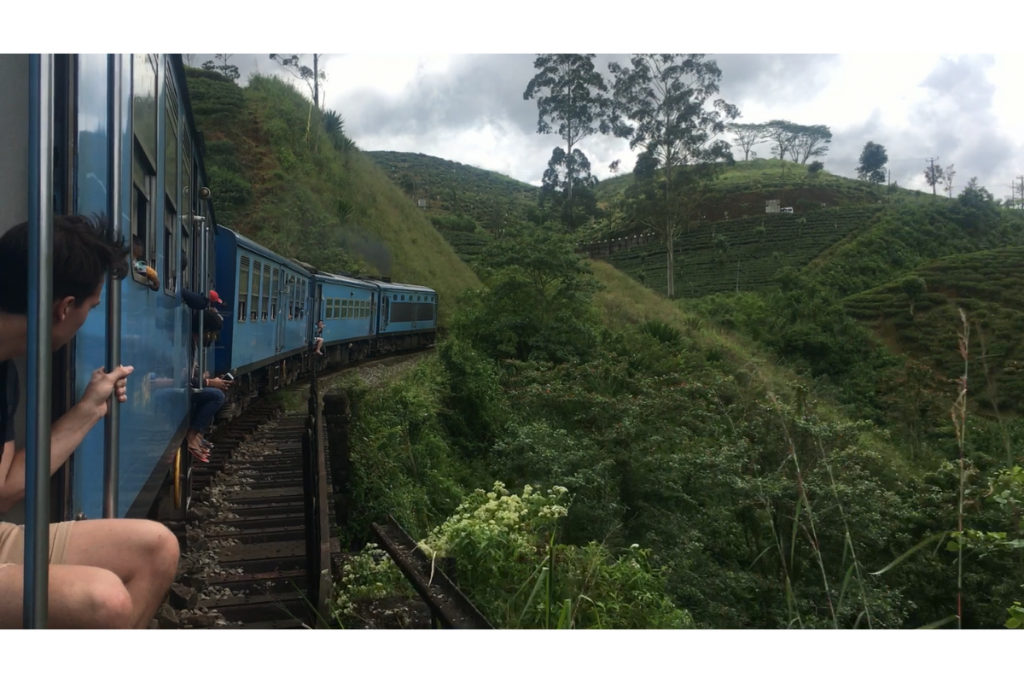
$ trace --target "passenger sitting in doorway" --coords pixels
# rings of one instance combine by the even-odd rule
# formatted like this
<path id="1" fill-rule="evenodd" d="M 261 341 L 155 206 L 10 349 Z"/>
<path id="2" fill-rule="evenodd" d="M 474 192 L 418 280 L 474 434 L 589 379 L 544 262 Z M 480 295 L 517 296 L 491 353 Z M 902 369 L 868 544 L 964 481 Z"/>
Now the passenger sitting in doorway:
<path id="1" fill-rule="evenodd" d="M 191 387 L 203 390 L 192 394 L 191 402 L 193 410 L 193 417 L 186 438 L 190 454 L 201 462 L 209 462 L 209 455 L 212 444 L 204 439 L 204 432 L 208 429 L 213 418 L 224 403 L 226 391 L 231 387 L 232 383 L 221 378 L 209 378 L 209 373 L 204 373 L 203 377 L 199 378 L 199 316 L 203 315 L 204 340 L 203 347 L 210 347 L 222 326 L 221 318 L 211 310 L 193 312 L 192 348 L 193 356 Z"/>
<path id="2" fill-rule="evenodd" d="M 175 536 L 160 523 L 137 519 L 106 519 L 56 523 L 49 526 L 48 625 L 53 628 L 146 628 L 169 589 L 177 570 L 179 546 Z M 0 237 L 0 436 L 4 437 L 0 459 L 0 511 L 6 512 L 24 497 L 26 484 L 25 450 L 15 450 L 13 419 L 17 411 L 18 378 L 13 358 L 26 354 L 28 341 L 28 224 L 17 225 Z M 57 350 L 73 338 L 93 308 L 98 306 L 107 271 L 122 279 L 128 272 L 128 251 L 121 245 L 107 242 L 104 228 L 78 216 L 55 217 L 53 229 L 53 300 L 49 310 L 53 320 L 52 349 Z M 98 368 L 73 407 L 51 426 L 51 473 L 58 471 L 94 426 L 104 418 L 110 398 L 126 402 L 126 378 L 134 368 L 121 365 L 108 374 Z M 0 628 L 20 628 L 23 618 L 25 526 L 0 522 Z"/>
<path id="3" fill-rule="evenodd" d="M 199 311 L 208 309 L 216 312 L 215 307 L 223 307 L 223 302 L 215 290 L 210 290 L 207 296 L 201 295 L 182 287 L 182 300 L 189 308 Z M 218 312 L 218 316 L 223 319 Z"/>
<path id="4" fill-rule="evenodd" d="M 314 354 L 323 356 L 322 350 L 323 342 L 324 324 L 323 320 L 319 320 L 317 324 L 314 340 L 315 343 Z"/>

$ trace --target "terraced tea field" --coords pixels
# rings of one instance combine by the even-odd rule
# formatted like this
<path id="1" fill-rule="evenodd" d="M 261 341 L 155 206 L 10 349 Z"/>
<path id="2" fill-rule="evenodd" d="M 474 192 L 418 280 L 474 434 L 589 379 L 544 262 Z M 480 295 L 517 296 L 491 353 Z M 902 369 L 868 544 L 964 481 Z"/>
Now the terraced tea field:
<path id="1" fill-rule="evenodd" d="M 912 300 L 903 289 L 904 278 L 847 298 L 843 303 L 852 316 L 870 325 L 893 350 L 907 353 L 928 365 L 939 374 L 939 380 L 949 383 L 952 397 L 952 380 L 962 374 L 963 362 L 958 349 L 958 332 L 963 329 L 958 309 L 963 309 L 971 325 L 968 396 L 988 406 L 997 401 L 1000 409 L 1024 413 L 1024 278 L 1024 247 L 1010 247 L 950 257 L 931 262 L 914 270 L 911 275 L 924 279 L 926 290 Z M 990 371 L 986 382 L 985 363 Z M 982 341 L 986 362 L 982 360 Z"/>
<path id="2" fill-rule="evenodd" d="M 676 244 L 676 291 L 678 296 L 698 297 L 719 292 L 757 290 L 768 285 L 777 271 L 786 266 L 801 268 L 856 229 L 869 225 L 883 211 L 881 206 L 866 205 L 854 207 L 822 210 L 807 214 L 776 214 L 704 224 L 679 237 Z M 606 261 L 656 291 L 665 292 L 666 249 L 663 245 L 653 244 L 613 254 Z"/>

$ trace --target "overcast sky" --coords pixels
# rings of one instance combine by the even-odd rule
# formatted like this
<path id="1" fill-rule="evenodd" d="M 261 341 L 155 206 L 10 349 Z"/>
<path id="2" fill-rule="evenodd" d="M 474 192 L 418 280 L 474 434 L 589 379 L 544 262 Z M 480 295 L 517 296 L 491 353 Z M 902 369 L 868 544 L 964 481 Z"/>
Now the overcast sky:
<path id="1" fill-rule="evenodd" d="M 1023 173 L 1024 117 L 1020 115 L 1019 71 L 1006 55 L 788 55 L 714 54 L 722 71 L 722 97 L 739 106 L 744 123 L 780 118 L 832 127 L 833 141 L 824 162 L 830 172 L 853 177 L 861 149 L 869 139 L 887 147 L 892 178 L 908 188 L 927 189 L 922 172 L 928 157 L 938 157 L 938 165 L 956 164 L 955 188 L 960 188 L 974 175 L 999 198 L 1009 195 L 1011 180 Z M 468 55 L 329 55 L 321 62 L 327 73 L 325 106 L 341 112 L 350 135 L 362 149 L 419 152 L 495 171 L 538 186 L 552 149 L 562 143 L 556 134 L 538 135 L 536 101 L 523 99 L 523 92 L 534 73 L 533 54 Z M 635 158 L 625 141 L 595 134 L 581 143 L 598 178 L 610 177 L 609 164 L 619 158 L 627 171 Z M 265 54 L 233 55 L 244 83 L 252 72 L 287 74 Z M 606 77 L 609 61 L 628 62 L 629 54 L 599 54 L 594 62 Z M 192 55 L 197 66 L 210 55 Z M 305 84 L 289 79 L 308 95 Z M 768 157 L 768 144 L 757 151 Z"/>

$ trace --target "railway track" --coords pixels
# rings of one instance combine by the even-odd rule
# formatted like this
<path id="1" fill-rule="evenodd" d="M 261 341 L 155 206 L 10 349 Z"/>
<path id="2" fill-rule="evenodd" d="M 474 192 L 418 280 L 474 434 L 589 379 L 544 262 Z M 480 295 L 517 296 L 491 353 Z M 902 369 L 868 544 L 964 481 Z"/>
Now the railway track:
<path id="1" fill-rule="evenodd" d="M 310 580 L 318 581 L 308 565 L 310 515 L 303 463 L 303 442 L 308 416 L 306 412 L 288 412 L 265 399 L 250 405 L 242 415 L 218 427 L 208 438 L 214 444 L 209 463 L 192 463 L 192 501 L 186 523 L 168 524 L 179 537 L 183 550 L 178 578 L 153 627 L 164 628 L 238 628 L 253 629 L 306 628 L 315 626 L 318 617 L 310 598 Z M 405 627 L 426 628 L 433 626 L 483 628 L 490 627 L 440 571 L 440 584 L 428 585 L 415 545 L 393 519 L 386 525 L 374 525 L 374 531 L 424 600 L 423 605 L 406 607 Z M 319 557 L 335 576 L 347 557 L 335 535 L 336 524 L 330 467 L 322 466 L 327 522 L 320 534 L 329 535 L 329 561 L 325 559 L 328 545 L 321 543 Z M 398 362 L 411 353 L 385 359 L 371 359 L 322 376 L 321 381 L 361 367 Z M 394 614 L 393 604 L 382 612 Z"/>
<path id="2" fill-rule="evenodd" d="M 306 502 L 303 485 L 302 440 L 307 417 L 305 413 L 286 413 L 279 407 L 264 402 L 251 406 L 247 412 L 210 436 L 214 446 L 209 463 L 193 463 L 193 501 L 187 525 L 178 532 L 185 537 L 180 583 L 173 587 L 168 606 L 177 610 L 179 628 L 301 628 L 314 625 L 307 596 L 308 587 Z M 331 539 L 332 558 L 338 562 L 343 558 L 336 538 Z M 329 529 L 334 530 L 333 500 L 328 496 Z M 174 626 L 168 610 L 163 608 L 164 623 L 160 626 Z"/>

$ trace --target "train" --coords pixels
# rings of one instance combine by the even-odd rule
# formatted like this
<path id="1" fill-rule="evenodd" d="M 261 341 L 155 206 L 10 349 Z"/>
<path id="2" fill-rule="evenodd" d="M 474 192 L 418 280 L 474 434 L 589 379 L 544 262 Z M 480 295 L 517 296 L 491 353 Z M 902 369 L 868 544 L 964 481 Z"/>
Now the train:
<path id="1" fill-rule="evenodd" d="M 0 141 L 8 152 L 0 158 L 0 233 L 28 219 L 30 189 L 52 191 L 52 213 L 113 216 L 113 225 L 133 248 L 131 274 L 103 289 L 103 300 L 72 342 L 53 354 L 51 408 L 53 420 L 70 408 L 85 388 L 92 372 L 113 357 L 135 369 L 128 381 L 128 399 L 87 435 L 66 465 L 50 481 L 50 522 L 109 517 L 184 519 L 189 505 L 192 462 L 184 440 L 192 415 L 190 378 L 194 360 L 213 377 L 230 373 L 235 380 L 214 423 L 231 420 L 253 402 L 320 369 L 335 368 L 367 357 L 432 346 L 436 341 L 438 297 L 431 287 L 321 271 L 309 264 L 287 258 L 216 221 L 216 187 L 209 188 L 203 133 L 196 127 L 181 55 L 140 54 L 122 55 L 0 55 Z M 212 290 L 219 296 L 223 325 L 215 342 L 192 358 L 192 312 L 183 298 L 189 291 L 205 296 Z M 23 381 L 16 424 L 17 440 L 24 442 L 27 381 Z M 324 320 L 322 355 L 314 352 L 315 328 Z M 32 148 L 52 163 L 29 163 Z M 4 518 L 17 523 L 24 512 L 15 509 Z M 25 378 L 24 360 L 16 365 Z"/>

